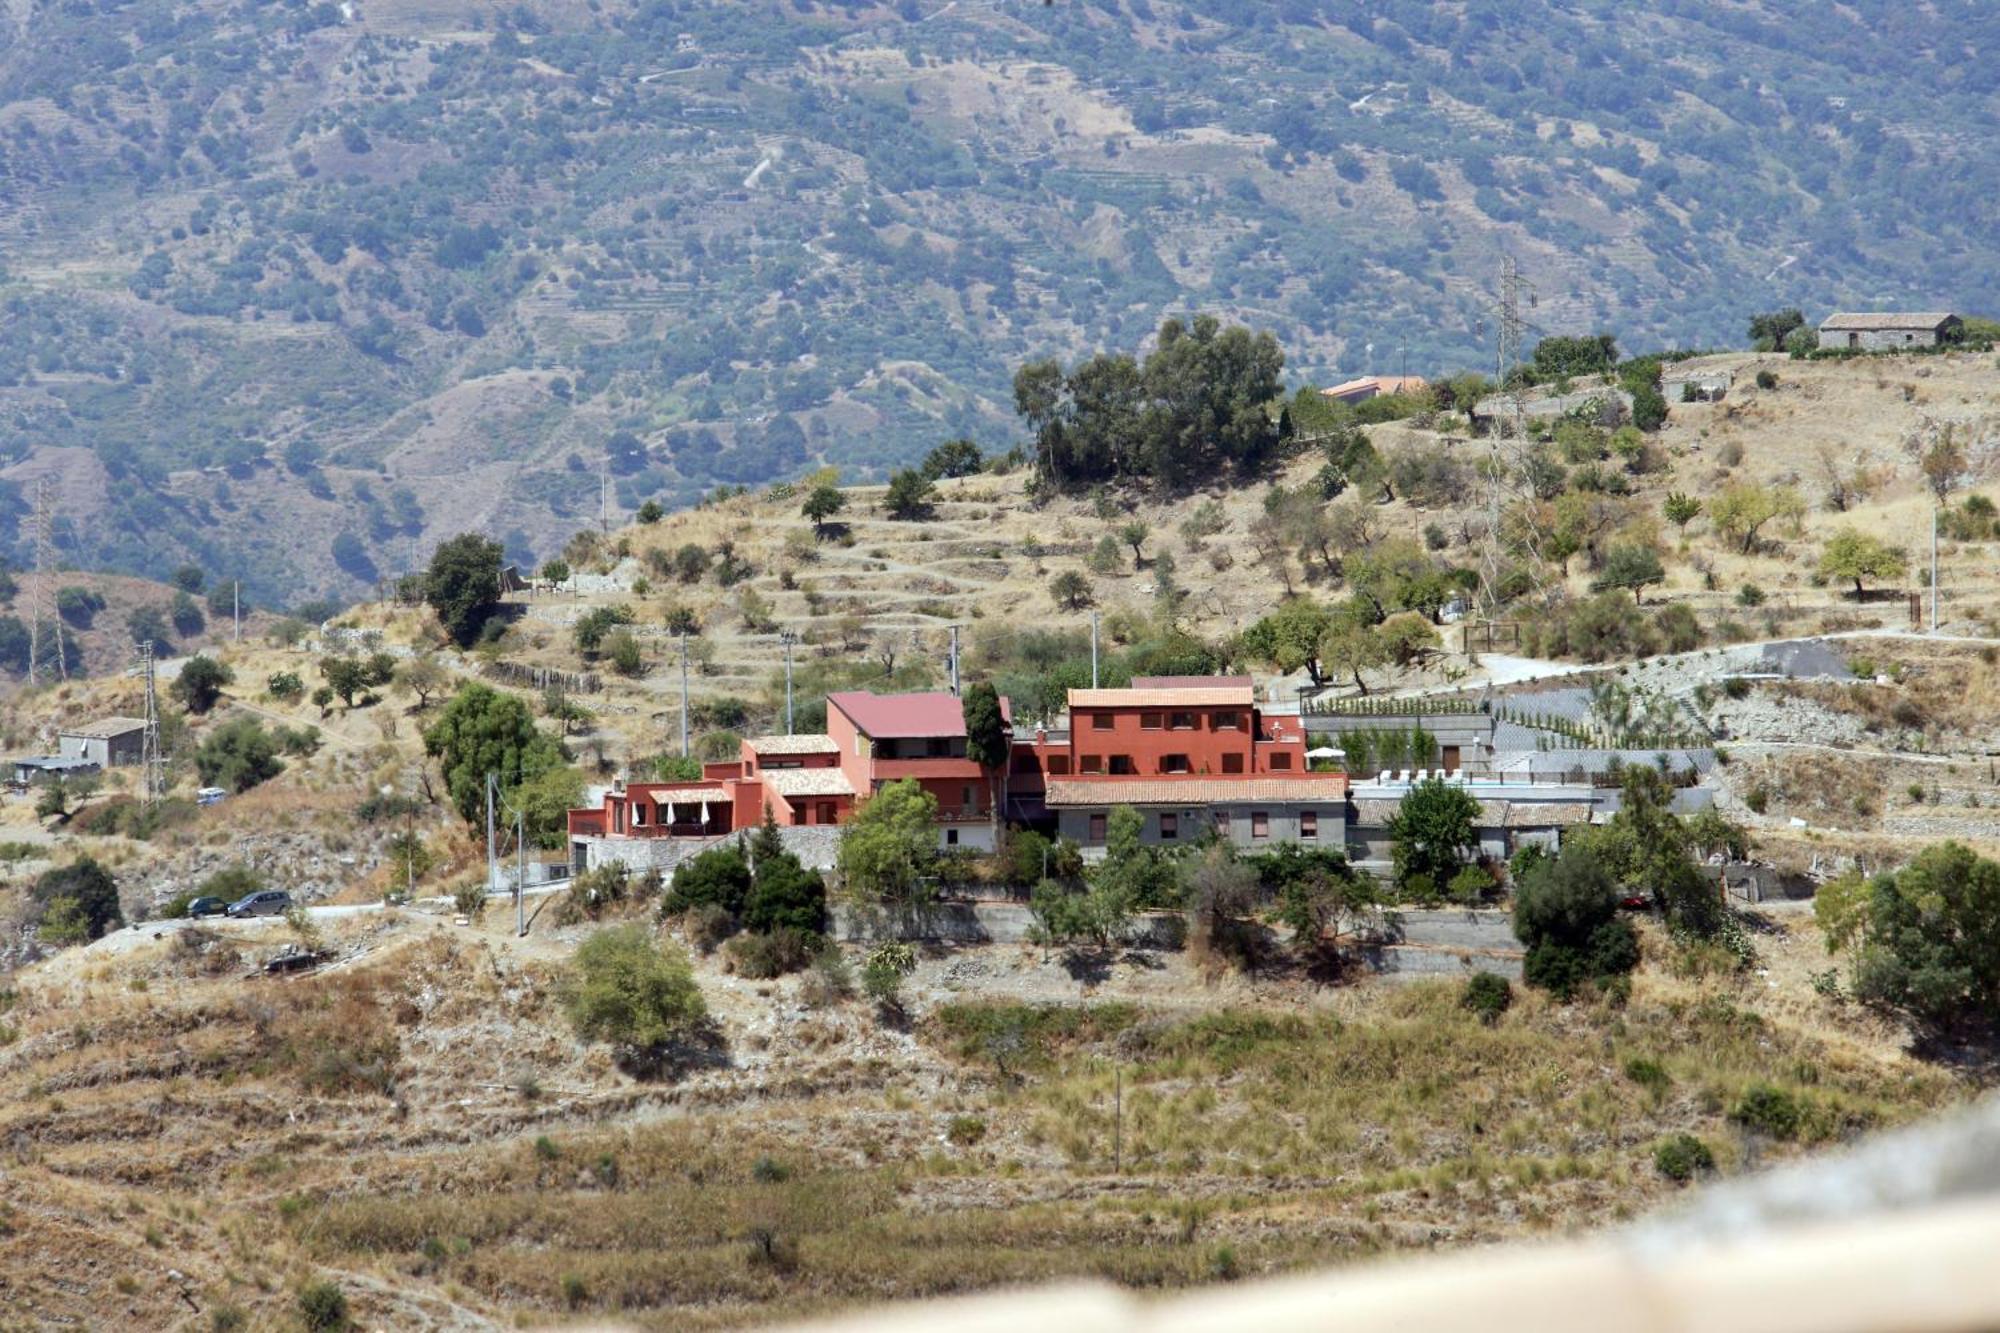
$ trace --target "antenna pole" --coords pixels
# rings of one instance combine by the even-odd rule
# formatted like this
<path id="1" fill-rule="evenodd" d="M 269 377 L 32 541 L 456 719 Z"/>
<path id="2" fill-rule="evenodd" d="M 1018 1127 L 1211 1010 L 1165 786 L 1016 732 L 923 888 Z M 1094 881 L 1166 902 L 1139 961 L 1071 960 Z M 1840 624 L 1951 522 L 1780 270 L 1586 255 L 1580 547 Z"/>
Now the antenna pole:
<path id="1" fill-rule="evenodd" d="M 144 726 L 142 738 L 143 801 L 148 808 L 155 805 L 164 797 L 166 788 L 164 765 L 160 739 L 153 643 L 149 640 L 138 645 L 131 673 L 142 677 L 144 698 Z"/>
<path id="2" fill-rule="evenodd" d="M 233 602 L 234 642 L 241 643 L 241 614 L 240 579 L 233 580 Z"/>
<path id="3" fill-rule="evenodd" d="M 793 646 L 797 637 L 791 629 L 781 631 L 781 641 L 783 645 L 785 658 L 785 718 L 787 735 L 794 734 L 793 681 Z"/>
<path id="4" fill-rule="evenodd" d="M 489 770 L 485 776 L 485 804 L 486 826 L 487 873 L 486 891 L 490 892 L 497 882 L 497 869 L 495 823 L 495 773 Z"/>
<path id="5" fill-rule="evenodd" d="M 1098 613 L 1093 610 L 1091 614 L 1091 680 L 1093 689 L 1098 688 L 1099 682 L 1098 647 L 1099 621 Z"/>
<path id="6" fill-rule="evenodd" d="M 950 672 L 951 691 L 954 696 L 960 695 L 959 627 L 955 624 L 950 627 L 951 640 L 949 664 Z"/>
<path id="7" fill-rule="evenodd" d="M 1931 530 L 1931 587 L 1930 610 L 1930 632 L 1937 633 L 1939 620 L 1938 589 L 1939 585 L 1938 570 L 1938 550 L 1939 506 L 1934 503 Z"/>

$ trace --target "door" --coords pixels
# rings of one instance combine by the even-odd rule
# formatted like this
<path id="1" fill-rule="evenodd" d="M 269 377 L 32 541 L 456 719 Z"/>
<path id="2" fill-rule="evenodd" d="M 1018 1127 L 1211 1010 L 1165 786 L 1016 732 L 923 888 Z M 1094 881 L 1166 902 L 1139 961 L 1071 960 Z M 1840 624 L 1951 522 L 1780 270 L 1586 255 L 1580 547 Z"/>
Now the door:
<path id="1" fill-rule="evenodd" d="M 1441 767 L 1448 772 L 1457 771 L 1460 767 L 1460 747 L 1453 745 L 1441 747 Z"/>

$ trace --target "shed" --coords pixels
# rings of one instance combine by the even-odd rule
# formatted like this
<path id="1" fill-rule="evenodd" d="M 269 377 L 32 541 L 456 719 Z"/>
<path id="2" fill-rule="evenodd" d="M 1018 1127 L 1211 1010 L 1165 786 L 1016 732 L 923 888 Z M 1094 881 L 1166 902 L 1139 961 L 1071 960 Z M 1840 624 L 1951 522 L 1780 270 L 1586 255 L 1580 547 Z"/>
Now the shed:
<path id="1" fill-rule="evenodd" d="M 76 756 L 53 755 L 16 758 L 12 761 L 12 781 L 18 785 L 28 785 L 60 779 L 84 776 L 100 771 L 100 766 L 93 760 Z"/>
<path id="2" fill-rule="evenodd" d="M 88 759 L 100 769 L 142 763 L 146 723 L 144 719 L 124 716 L 112 716 L 86 724 L 60 730 L 58 748 L 61 756 Z"/>
<path id="3" fill-rule="evenodd" d="M 1879 351 L 1938 346 L 1950 340 L 1963 329 L 1963 319 L 1947 311 L 1923 312 L 1842 312 L 1829 315 L 1819 326 L 1819 348 L 1824 349 Z"/>

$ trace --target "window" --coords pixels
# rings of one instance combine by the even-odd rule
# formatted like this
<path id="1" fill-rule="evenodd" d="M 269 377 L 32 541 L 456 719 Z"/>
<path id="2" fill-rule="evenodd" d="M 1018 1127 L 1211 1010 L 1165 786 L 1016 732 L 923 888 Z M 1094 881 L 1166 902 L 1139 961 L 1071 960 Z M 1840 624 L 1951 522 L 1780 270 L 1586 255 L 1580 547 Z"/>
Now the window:
<path id="1" fill-rule="evenodd" d="M 1091 715 L 1091 726 L 1093 730 L 1110 730 L 1114 728 L 1115 722 L 1113 716 L 1107 712 L 1096 712 Z"/>
<path id="2" fill-rule="evenodd" d="M 792 812 L 791 821 L 792 825 L 804 825 L 810 823 L 810 812 L 809 807 L 797 807 Z"/>
<path id="3" fill-rule="evenodd" d="M 1106 815 L 1102 813 L 1091 813 L 1088 818 L 1088 841 L 1094 844 L 1104 842 L 1106 838 Z"/>
<path id="4" fill-rule="evenodd" d="M 1251 816 L 1251 835 L 1253 839 L 1266 839 L 1269 835 L 1269 820 L 1268 813 L 1263 811 L 1254 811 Z"/>
<path id="5" fill-rule="evenodd" d="M 1192 729 L 1196 727 L 1196 715 L 1191 712 L 1174 712 L 1169 715 L 1169 729 Z"/>
<path id="6" fill-rule="evenodd" d="M 1241 730 L 1240 716 L 1233 712 L 1220 712 L 1213 715 L 1212 726 L 1214 730 Z"/>
<path id="7" fill-rule="evenodd" d="M 1110 760 L 1110 772 L 1115 775 L 1136 775 L 1136 767 L 1131 756 L 1127 755 L 1111 755 Z"/>
<path id="8" fill-rule="evenodd" d="M 1301 840 L 1311 840 L 1317 838 L 1317 812 L 1313 810 L 1304 810 L 1299 813 L 1299 826 L 1298 835 Z"/>
<path id="9" fill-rule="evenodd" d="M 1178 836 L 1178 816 L 1170 813 L 1162 813 L 1159 817 L 1159 835 L 1162 840 L 1176 840 Z"/>
<path id="10" fill-rule="evenodd" d="M 1226 753 L 1222 756 L 1221 771 L 1225 774 L 1242 774 L 1244 770 L 1244 756 L 1240 753 Z"/>
<path id="11" fill-rule="evenodd" d="M 1268 768 L 1274 772 L 1292 770 L 1292 756 L 1285 752 L 1272 752 L 1268 758 Z"/>
<path id="12" fill-rule="evenodd" d="M 1083 774 L 1102 774 L 1104 769 L 1102 756 L 1086 754 L 1081 757 L 1079 771 Z"/>
<path id="13" fill-rule="evenodd" d="M 1051 776 L 1067 776 L 1070 771 L 1070 763 L 1068 755 L 1049 755 L 1047 762 L 1047 773 Z"/>
<path id="14" fill-rule="evenodd" d="M 819 803 L 819 810 L 818 823 L 825 825 L 837 824 L 837 812 L 835 803 L 830 801 Z"/>
<path id="15" fill-rule="evenodd" d="M 950 828 L 945 831 L 945 844 L 948 846 L 956 846 L 959 842 L 959 831 L 955 828 Z"/>
<path id="16" fill-rule="evenodd" d="M 1188 756 L 1184 754 L 1169 754 L 1161 757 L 1160 762 L 1160 772 L 1171 774 L 1185 774 L 1191 772 L 1191 766 Z"/>
<path id="17" fill-rule="evenodd" d="M 976 803 L 975 790 L 972 786 L 962 786 L 962 806 L 969 811 L 976 811 L 977 807 Z"/>
<path id="18" fill-rule="evenodd" d="M 647 819 L 646 807 L 643 803 L 635 802 L 633 806 L 633 824 L 635 828 L 645 826 Z"/>
<path id="19" fill-rule="evenodd" d="M 1157 730 L 1162 728 L 1162 714 L 1157 712 L 1140 714 L 1140 727 L 1145 730 Z"/>
<path id="20" fill-rule="evenodd" d="M 1229 838 L 1231 825 L 1230 812 L 1225 809 L 1218 809 L 1213 812 L 1213 827 L 1218 837 L 1225 839 Z"/>

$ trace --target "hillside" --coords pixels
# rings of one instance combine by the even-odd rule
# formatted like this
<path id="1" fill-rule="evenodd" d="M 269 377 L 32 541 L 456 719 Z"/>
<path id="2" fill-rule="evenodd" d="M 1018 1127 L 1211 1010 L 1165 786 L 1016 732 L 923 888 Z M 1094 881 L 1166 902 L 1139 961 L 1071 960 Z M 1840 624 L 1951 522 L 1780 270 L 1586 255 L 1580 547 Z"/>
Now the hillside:
<path id="1" fill-rule="evenodd" d="M 357 594 L 456 530 L 487 529 L 532 564 L 599 510 L 605 469 L 617 513 L 830 463 L 861 479 L 956 434 L 999 445 L 1017 438 L 1008 377 L 1026 359 L 1136 343 L 1168 312 L 1201 307 L 1278 332 L 1296 375 L 1324 379 L 1366 369 L 1436 372 L 1491 364 L 1492 283 L 1504 250 L 1536 286 L 1530 332 L 1617 331 L 1629 347 L 1735 343 L 1749 311 L 1785 304 L 1994 307 L 1994 191 L 1980 146 L 1993 131 L 1995 20 L 1981 9 L 1861 1 L 1801 23 L 1779 3 L 1659 7 L 1639 18 L 1538 2 L 1480 14 L 1417 4 L 1111 0 L 1103 4 L 534 2 L 507 8 L 397 0 L 275 8 L 141 0 L 113 7 L 15 6 L 0 25 L 0 481 L 58 475 L 76 563 L 137 573 L 190 558 L 248 583 L 261 604 Z M 1915 114 L 1909 88 L 1938 93 Z"/>

